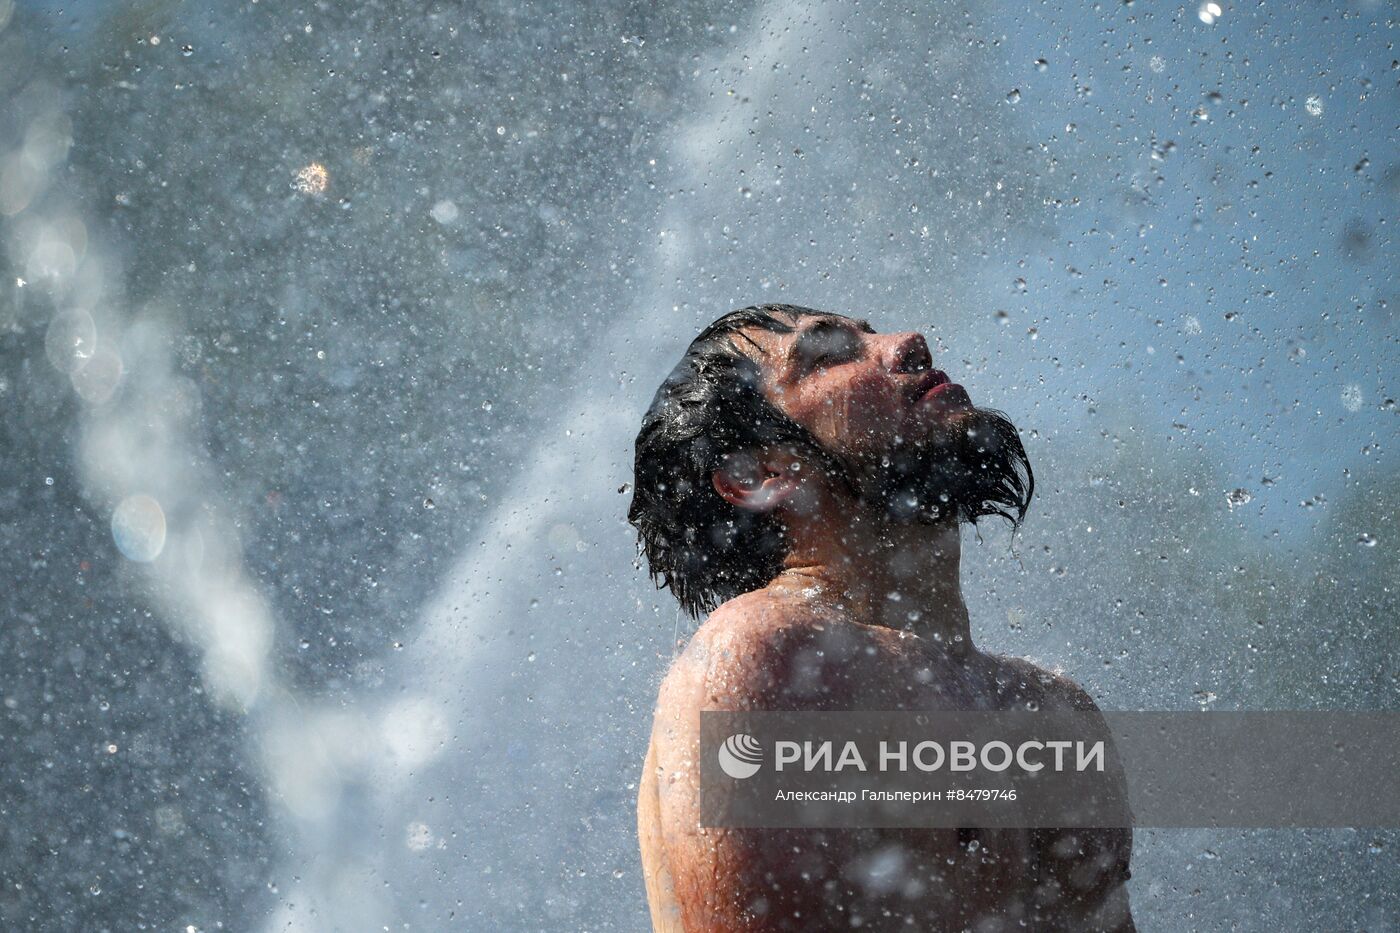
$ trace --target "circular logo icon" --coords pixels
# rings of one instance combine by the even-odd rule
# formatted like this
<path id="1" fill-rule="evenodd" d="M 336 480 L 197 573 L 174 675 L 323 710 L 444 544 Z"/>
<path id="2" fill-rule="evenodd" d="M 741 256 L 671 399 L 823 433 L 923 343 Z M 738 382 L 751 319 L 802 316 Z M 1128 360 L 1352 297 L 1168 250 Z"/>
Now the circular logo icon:
<path id="1" fill-rule="evenodd" d="M 745 779 L 751 777 L 760 769 L 762 760 L 762 748 L 758 740 L 747 734 L 739 733 L 730 736 L 720 747 L 718 753 L 719 764 L 724 773 L 733 779 Z"/>

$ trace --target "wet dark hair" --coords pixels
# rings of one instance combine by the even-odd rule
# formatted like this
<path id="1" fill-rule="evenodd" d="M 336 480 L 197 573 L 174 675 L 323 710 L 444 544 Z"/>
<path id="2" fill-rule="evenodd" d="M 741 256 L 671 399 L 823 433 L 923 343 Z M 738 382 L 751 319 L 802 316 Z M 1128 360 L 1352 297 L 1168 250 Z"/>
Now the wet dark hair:
<path id="1" fill-rule="evenodd" d="M 657 391 L 643 419 L 635 444 L 634 491 L 628 518 L 638 532 L 640 547 L 658 588 L 669 588 L 686 612 L 696 617 L 739 594 L 765 586 L 780 572 L 787 547 L 783 528 L 775 516 L 742 509 L 721 498 L 712 487 L 712 475 L 728 454 L 788 442 L 814 452 L 819 449 L 808 433 L 776 408 L 762 395 L 760 366 L 734 345 L 741 328 L 755 327 L 786 334 L 796 329 L 787 319 L 824 313 L 793 305 L 767 304 L 734 310 L 708 325 L 691 343 L 683 357 Z"/>
<path id="2" fill-rule="evenodd" d="M 732 311 L 702 330 L 658 390 L 646 412 L 635 444 L 634 491 L 628 517 L 638 533 L 640 549 L 659 588 L 669 588 L 685 611 L 697 617 L 733 597 L 763 587 L 781 572 L 787 546 L 784 528 L 777 514 L 753 512 L 729 503 L 714 490 L 711 477 L 729 454 L 786 443 L 822 470 L 846 483 L 858 498 L 885 503 L 896 520 L 937 520 L 951 511 L 959 521 L 972 522 L 985 515 L 998 515 L 1017 525 L 1024 519 L 1034 488 L 1033 473 L 1014 426 L 1002 413 L 983 408 L 966 412 L 957 429 L 920 444 L 911 444 L 889 451 L 879 470 L 822 447 L 807 431 L 776 408 L 762 393 L 760 365 L 736 344 L 746 326 L 789 334 L 800 317 L 831 314 L 794 305 L 765 304 Z"/>

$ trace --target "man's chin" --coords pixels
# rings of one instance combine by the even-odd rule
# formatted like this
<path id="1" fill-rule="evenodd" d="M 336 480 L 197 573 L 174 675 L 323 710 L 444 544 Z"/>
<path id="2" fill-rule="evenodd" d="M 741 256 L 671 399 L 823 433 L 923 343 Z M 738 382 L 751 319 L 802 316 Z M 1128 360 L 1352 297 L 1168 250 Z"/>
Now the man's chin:
<path id="1" fill-rule="evenodd" d="M 968 429 L 976 425 L 983 418 L 981 410 L 969 405 L 944 404 L 939 406 L 930 402 L 921 404 L 908 420 L 906 429 L 902 432 L 903 436 L 914 439 L 917 444 L 937 446 L 948 444 L 951 439 L 966 436 Z"/>
<path id="2" fill-rule="evenodd" d="M 882 466 L 866 476 L 867 503 L 881 503 L 892 521 L 928 523 L 970 521 L 987 514 L 1023 513 L 1030 496 L 1031 471 L 1013 424 L 998 411 L 961 405 L 936 413 L 920 412 L 919 420 L 902 435 L 908 440 L 882 458 Z"/>

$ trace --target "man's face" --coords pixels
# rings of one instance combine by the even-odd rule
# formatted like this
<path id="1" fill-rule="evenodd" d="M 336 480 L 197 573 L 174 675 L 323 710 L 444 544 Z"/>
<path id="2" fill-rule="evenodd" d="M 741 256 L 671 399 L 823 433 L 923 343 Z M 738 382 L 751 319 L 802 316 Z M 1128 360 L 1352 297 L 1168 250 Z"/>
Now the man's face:
<path id="1" fill-rule="evenodd" d="M 795 332 L 783 334 L 756 328 L 745 329 L 744 336 L 753 342 L 748 349 L 762 370 L 764 393 L 777 408 L 808 431 L 826 450 L 857 462 L 880 457 L 901 445 L 919 444 L 933 435 L 957 429 L 956 423 L 974 410 L 966 391 L 934 366 L 925 338 L 914 332 L 879 334 L 867 322 L 836 315 L 811 315 L 794 318 Z M 754 344 L 764 352 L 751 353 Z"/>
<path id="2" fill-rule="evenodd" d="M 1000 413 L 974 407 L 966 391 L 934 366 L 925 339 L 913 332 L 878 334 L 865 321 L 823 314 L 793 317 L 794 332 L 784 334 L 758 328 L 744 329 L 737 341 L 760 368 L 765 396 L 784 414 L 808 432 L 845 474 L 843 486 L 854 491 L 860 501 L 900 521 L 972 520 L 981 514 L 1023 512 L 1029 496 L 1030 467 L 1014 426 Z"/>

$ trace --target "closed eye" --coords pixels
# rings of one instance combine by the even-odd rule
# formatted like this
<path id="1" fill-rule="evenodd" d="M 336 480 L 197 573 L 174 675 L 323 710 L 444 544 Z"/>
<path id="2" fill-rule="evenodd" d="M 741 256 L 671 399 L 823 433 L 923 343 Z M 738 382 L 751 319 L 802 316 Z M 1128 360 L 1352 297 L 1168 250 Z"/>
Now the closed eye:
<path id="1" fill-rule="evenodd" d="M 861 336 L 849 327 L 832 320 L 822 320 L 815 323 L 802 334 L 794 345 L 793 354 L 802 369 L 808 371 L 850 361 L 858 357 L 862 344 Z"/>

